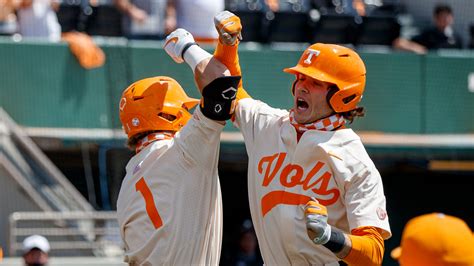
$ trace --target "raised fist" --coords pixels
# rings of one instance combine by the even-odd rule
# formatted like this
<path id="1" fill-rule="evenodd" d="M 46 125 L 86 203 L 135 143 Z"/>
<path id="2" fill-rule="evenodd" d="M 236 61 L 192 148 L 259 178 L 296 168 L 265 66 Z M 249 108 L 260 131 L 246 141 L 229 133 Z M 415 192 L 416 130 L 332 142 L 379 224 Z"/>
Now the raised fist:
<path id="1" fill-rule="evenodd" d="M 186 49 L 192 45 L 196 44 L 194 39 L 192 35 L 187 31 L 181 28 L 178 28 L 167 36 L 163 47 L 167 53 L 176 63 L 180 63 L 184 62 L 183 55 Z"/>
<path id="2" fill-rule="evenodd" d="M 242 40 L 241 29 L 242 31 L 242 26 L 239 17 L 232 13 L 228 11 L 222 11 L 214 17 L 214 23 L 219 35 L 219 38 L 222 43 L 226 45 L 233 45 L 238 44 L 239 41 Z"/>

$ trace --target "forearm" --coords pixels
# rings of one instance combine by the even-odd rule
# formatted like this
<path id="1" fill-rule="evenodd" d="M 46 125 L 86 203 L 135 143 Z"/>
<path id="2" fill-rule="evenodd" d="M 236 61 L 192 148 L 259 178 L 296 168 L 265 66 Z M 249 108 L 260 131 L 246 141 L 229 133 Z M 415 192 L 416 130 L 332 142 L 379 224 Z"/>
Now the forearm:
<path id="1" fill-rule="evenodd" d="M 427 50 L 424 46 L 413 41 L 408 40 L 403 38 L 396 38 L 398 39 L 394 40 L 393 45 L 396 49 L 414 52 L 419 54 L 423 54 L 427 52 Z"/>
<path id="2" fill-rule="evenodd" d="M 345 234 L 341 231 L 333 227 L 331 233 L 331 237 L 328 243 L 324 244 L 324 246 L 331 250 L 335 255 L 351 266 L 358 266 L 356 265 L 364 266 L 381 265 L 383 259 L 384 247 L 384 241 L 378 230 L 374 227 L 363 227 L 354 229 L 351 234 Z"/>
<path id="3" fill-rule="evenodd" d="M 176 5 L 174 0 L 168 0 L 166 4 L 166 16 L 174 16 L 175 18 L 176 14 L 176 7 L 175 7 Z"/>
<path id="4" fill-rule="evenodd" d="M 165 18 L 165 29 L 166 35 L 175 29 L 176 29 L 177 20 L 175 4 L 173 0 L 168 0 L 167 2 Z"/>
<path id="5" fill-rule="evenodd" d="M 218 60 L 226 66 L 232 76 L 242 76 L 241 71 L 238 54 L 238 44 L 232 45 L 224 45 L 219 40 L 216 49 L 214 53 L 214 58 Z M 245 98 L 251 98 L 249 94 L 245 90 L 243 87 L 243 81 L 241 80 L 239 84 L 237 95 L 237 100 Z"/>
<path id="6" fill-rule="evenodd" d="M 241 70 L 239 62 L 238 51 L 238 44 L 234 45 L 224 45 L 219 40 L 216 48 L 214 52 L 214 57 L 225 65 L 229 70 L 231 74 L 231 75 L 240 76 L 241 74 Z"/>

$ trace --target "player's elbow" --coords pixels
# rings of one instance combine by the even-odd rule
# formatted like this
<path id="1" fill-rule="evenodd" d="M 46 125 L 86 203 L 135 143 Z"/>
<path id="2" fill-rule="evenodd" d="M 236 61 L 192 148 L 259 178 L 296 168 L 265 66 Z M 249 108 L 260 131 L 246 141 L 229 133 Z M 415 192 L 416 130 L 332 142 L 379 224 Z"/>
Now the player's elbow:
<path id="1" fill-rule="evenodd" d="M 352 266 L 370 266 L 381 265 L 383 260 L 384 248 L 384 241 L 381 235 L 376 228 L 372 227 L 364 227 L 353 230 L 353 235 L 350 235 L 351 243 L 352 245 L 351 250 L 347 256 L 343 260 L 347 263 Z"/>
<path id="2" fill-rule="evenodd" d="M 231 74 L 228 68 L 222 63 L 216 59 L 211 56 L 209 59 L 201 61 L 195 68 L 195 80 L 198 87 L 200 91 L 204 88 L 210 83 L 214 80 L 220 77 L 226 76 L 230 76 Z"/>

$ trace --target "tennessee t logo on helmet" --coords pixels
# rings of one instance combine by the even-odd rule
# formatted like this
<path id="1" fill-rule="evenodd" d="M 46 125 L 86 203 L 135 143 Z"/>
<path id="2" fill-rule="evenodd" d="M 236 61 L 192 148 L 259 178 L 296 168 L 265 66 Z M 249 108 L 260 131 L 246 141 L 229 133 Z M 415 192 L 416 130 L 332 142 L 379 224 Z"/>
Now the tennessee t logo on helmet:
<path id="1" fill-rule="evenodd" d="M 307 49 L 308 55 L 308 56 L 304 61 L 304 63 L 309 65 L 310 63 L 311 65 L 312 61 L 313 56 L 320 56 L 318 55 L 322 52 L 321 51 L 312 49 Z"/>

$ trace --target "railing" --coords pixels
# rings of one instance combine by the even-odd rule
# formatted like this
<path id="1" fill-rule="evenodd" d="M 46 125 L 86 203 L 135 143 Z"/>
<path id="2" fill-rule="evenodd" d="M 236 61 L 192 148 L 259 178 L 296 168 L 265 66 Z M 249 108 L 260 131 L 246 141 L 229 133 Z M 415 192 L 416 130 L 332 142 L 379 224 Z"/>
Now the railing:
<path id="1" fill-rule="evenodd" d="M 119 228 L 116 218 L 116 212 L 102 212 L 16 212 L 11 214 L 9 218 L 9 242 L 8 246 L 10 256 L 20 255 L 19 251 L 22 251 L 22 241 L 27 237 L 34 234 L 38 234 L 47 238 L 51 247 L 50 253 L 56 256 L 104 256 L 109 257 L 122 255 L 122 245 L 120 237 Z"/>
<path id="2" fill-rule="evenodd" d="M 0 156 L 0 162 L 12 176 L 28 193 L 32 197 L 42 210 L 47 211 L 92 211 L 93 207 L 89 203 L 61 172 L 29 137 L 21 127 L 0 107 L 0 124 L 5 127 L 6 133 L 0 135 L 5 142 L 4 147 L 2 144 L 2 150 L 5 149 L 5 155 Z"/>

